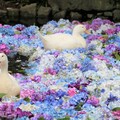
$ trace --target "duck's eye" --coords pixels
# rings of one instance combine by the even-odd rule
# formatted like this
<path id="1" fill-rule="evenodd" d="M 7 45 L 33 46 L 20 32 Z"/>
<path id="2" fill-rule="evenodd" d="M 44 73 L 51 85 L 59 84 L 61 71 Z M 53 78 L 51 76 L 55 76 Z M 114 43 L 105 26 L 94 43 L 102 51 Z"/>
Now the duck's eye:
<path id="1" fill-rule="evenodd" d="M 4 57 L 4 55 L 1 56 Z"/>

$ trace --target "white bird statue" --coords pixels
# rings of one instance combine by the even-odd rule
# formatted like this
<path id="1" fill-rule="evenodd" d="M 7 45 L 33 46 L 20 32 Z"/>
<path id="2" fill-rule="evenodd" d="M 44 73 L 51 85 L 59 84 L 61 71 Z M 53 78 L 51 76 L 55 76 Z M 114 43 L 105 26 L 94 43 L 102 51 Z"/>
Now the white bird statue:
<path id="1" fill-rule="evenodd" d="M 8 60 L 7 56 L 3 53 L 0 53 L 0 70 L 1 68 L 0 75 L 0 93 L 4 93 L 5 95 L 9 97 L 18 95 L 20 92 L 20 87 L 18 83 L 15 78 L 8 73 Z"/>
<path id="2" fill-rule="evenodd" d="M 79 34 L 81 34 L 85 32 L 88 33 L 88 31 L 87 31 L 85 26 L 81 24 L 78 25 L 74 27 L 72 35 L 63 33 L 59 33 L 48 35 L 42 36 L 40 32 L 39 33 L 40 39 L 42 40 L 44 47 L 46 50 L 50 50 L 54 49 L 59 50 L 69 49 L 78 48 L 86 48 L 86 42 L 84 38 Z"/>

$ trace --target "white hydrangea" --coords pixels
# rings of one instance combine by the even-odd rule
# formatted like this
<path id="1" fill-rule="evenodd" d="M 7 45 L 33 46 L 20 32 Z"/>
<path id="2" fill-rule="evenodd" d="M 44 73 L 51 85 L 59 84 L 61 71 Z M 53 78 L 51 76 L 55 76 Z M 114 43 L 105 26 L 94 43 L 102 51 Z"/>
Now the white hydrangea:
<path id="1" fill-rule="evenodd" d="M 113 67 L 111 70 L 111 72 L 112 70 L 115 76 L 119 75 L 120 77 L 120 70 L 117 68 Z"/>
<path id="2" fill-rule="evenodd" d="M 113 26 L 109 24 L 102 24 L 99 28 L 99 29 L 95 31 L 92 29 L 89 30 L 93 32 L 92 33 L 96 35 L 97 34 L 101 34 L 103 30 L 104 31 L 105 31 L 114 27 L 115 26 Z"/>
<path id="3" fill-rule="evenodd" d="M 92 109 L 90 110 L 92 111 L 86 111 L 88 112 L 87 115 L 89 116 L 90 120 L 98 120 L 102 119 L 103 114 L 103 110 L 99 107 L 97 107 Z M 98 115 L 98 113 L 99 113 L 99 114 Z"/>
<path id="4" fill-rule="evenodd" d="M 64 54 L 64 58 L 67 63 L 67 66 L 71 64 L 74 64 L 78 59 L 75 55 L 68 53 L 66 54 Z"/>
<path id="5" fill-rule="evenodd" d="M 19 54 L 20 54 L 24 56 L 29 56 L 33 53 L 35 49 L 32 47 L 25 45 L 21 45 L 18 49 Z"/>
<path id="6" fill-rule="evenodd" d="M 97 74 L 98 73 L 93 70 L 89 70 L 85 72 L 84 71 L 84 76 L 87 78 L 94 80 L 99 80 L 100 78 L 101 77 Z"/>
<path id="7" fill-rule="evenodd" d="M 110 109 L 113 109 L 119 106 L 120 106 L 120 100 L 118 101 L 110 102 L 108 106 Z"/>
<path id="8" fill-rule="evenodd" d="M 86 57 L 86 56 L 84 53 L 80 53 L 80 58 L 85 59 Z"/>
<path id="9" fill-rule="evenodd" d="M 87 86 L 87 90 L 91 92 L 93 92 L 97 87 L 97 86 L 94 81 L 92 82 Z"/>
<path id="10" fill-rule="evenodd" d="M 107 70 L 108 70 L 108 68 L 106 64 L 106 61 L 99 60 L 96 58 L 95 57 L 91 63 L 94 65 L 95 68 L 102 71 Z"/>
<path id="11" fill-rule="evenodd" d="M 30 103 L 26 104 L 22 104 L 18 107 L 23 111 L 28 111 L 29 112 L 37 109 L 39 108 L 35 105 L 31 105 Z"/>
<path id="12" fill-rule="evenodd" d="M 104 104 L 110 96 L 110 94 L 111 94 L 118 97 L 119 99 L 120 97 L 120 84 L 119 80 L 113 78 L 113 80 L 102 80 L 104 81 L 100 80 L 102 81 L 98 84 L 98 83 L 94 81 L 89 84 L 89 86 L 87 86 L 87 90 L 92 93 L 94 94 L 95 92 L 95 90 L 99 90 L 100 92 L 99 99 L 100 100 L 100 104 L 104 106 L 106 104 Z M 101 92 L 103 89 L 104 91 L 105 92 Z"/>
<path id="13" fill-rule="evenodd" d="M 105 31 L 114 27 L 113 25 L 107 24 L 102 24 L 100 27 L 100 31 L 103 32 L 101 31 Z"/>
<path id="14" fill-rule="evenodd" d="M 40 62 L 40 65 L 38 69 L 40 70 L 38 71 L 44 72 L 44 69 L 49 68 L 53 68 L 54 63 L 55 59 L 54 55 L 42 55 Z"/>
<path id="15" fill-rule="evenodd" d="M 48 24 L 43 25 L 41 29 L 40 30 L 41 33 L 43 34 L 47 34 L 52 33 L 51 30 L 52 32 L 55 28 L 53 25 L 48 23 Z"/>
<path id="16" fill-rule="evenodd" d="M 117 34 L 120 38 L 120 32 L 119 32 Z"/>
<path id="17" fill-rule="evenodd" d="M 105 104 L 105 103 L 109 97 L 110 96 L 110 92 L 109 89 L 105 89 L 105 92 L 103 94 L 102 92 L 99 98 L 100 104 L 104 106 Z M 104 88 L 103 87 L 103 89 L 104 89 Z"/>
<path id="18" fill-rule="evenodd" d="M 44 52 L 44 50 L 39 47 L 38 47 L 34 53 L 30 56 L 29 60 L 30 61 L 28 62 L 33 61 L 38 58 L 41 57 Z"/>
<path id="19" fill-rule="evenodd" d="M 57 79 L 59 77 L 57 75 L 45 74 L 41 73 L 43 74 L 41 80 L 44 81 L 48 81 L 46 80 L 50 81 L 51 80 L 52 81 Z M 36 74 L 37 76 L 37 73 Z M 39 75 L 39 74 L 38 73 L 38 75 Z"/>
<path id="20" fill-rule="evenodd" d="M 104 51 L 101 46 L 97 46 L 99 47 L 96 47 L 96 52 L 100 54 L 103 54 Z"/>
<path id="21" fill-rule="evenodd" d="M 104 69 L 106 70 L 101 70 L 97 71 L 98 77 L 99 75 L 101 79 L 104 78 L 104 79 L 108 79 L 112 78 L 113 74 L 114 75 L 112 71 L 108 70 Z"/>
<path id="22" fill-rule="evenodd" d="M 0 38 L 2 38 L 3 37 L 1 32 L 0 34 Z"/>
<path id="23" fill-rule="evenodd" d="M 74 79 L 78 78 L 82 78 L 83 77 L 83 73 L 78 69 L 72 69 L 72 71 L 68 72 L 67 76 L 69 76 L 71 78 L 76 78 Z"/>
<path id="24" fill-rule="evenodd" d="M 61 83 L 61 84 L 54 85 L 50 85 L 49 88 L 53 90 L 56 90 L 57 91 L 61 89 L 62 90 L 64 90 L 64 87 L 63 87 L 65 83 Z"/>
<path id="25" fill-rule="evenodd" d="M 104 51 L 102 47 L 103 46 L 101 41 L 96 39 L 96 40 L 91 41 L 89 45 L 88 46 L 88 47 L 92 45 L 94 45 L 94 50 L 91 51 L 94 53 L 104 54 L 103 53 Z"/>

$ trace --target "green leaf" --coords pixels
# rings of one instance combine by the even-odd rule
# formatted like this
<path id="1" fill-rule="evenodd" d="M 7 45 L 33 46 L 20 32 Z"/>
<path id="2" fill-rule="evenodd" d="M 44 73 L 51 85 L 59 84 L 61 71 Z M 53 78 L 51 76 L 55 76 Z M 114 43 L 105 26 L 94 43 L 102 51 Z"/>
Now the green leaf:
<path id="1" fill-rule="evenodd" d="M 15 34 L 20 34 L 20 31 L 15 31 Z"/>
<path id="2" fill-rule="evenodd" d="M 84 103 L 83 104 L 82 102 L 78 104 L 75 108 L 75 110 L 80 111 L 81 111 L 81 107 L 82 107 Z"/>
<path id="3" fill-rule="evenodd" d="M 91 120 L 88 116 L 86 120 Z"/>
<path id="4" fill-rule="evenodd" d="M 106 44 L 103 44 L 102 48 L 105 48 L 106 46 Z"/>
<path id="5" fill-rule="evenodd" d="M 30 102 L 30 98 L 28 97 L 24 98 L 25 101 Z"/>
<path id="6" fill-rule="evenodd" d="M 111 68 L 112 66 L 113 65 L 107 64 L 108 68 Z"/>
<path id="7" fill-rule="evenodd" d="M 46 120 L 42 117 L 41 117 L 37 120 Z"/>
<path id="8" fill-rule="evenodd" d="M 115 36 L 113 36 L 109 38 L 109 40 L 114 39 L 115 39 Z"/>
<path id="9" fill-rule="evenodd" d="M 0 93 L 0 98 L 1 98 L 7 94 L 4 93 Z"/>
<path id="10" fill-rule="evenodd" d="M 49 31 L 46 33 L 48 35 L 53 33 Z"/>
<path id="11" fill-rule="evenodd" d="M 111 110 L 114 111 L 120 110 L 120 107 L 117 107 L 113 109 Z"/>
<path id="12" fill-rule="evenodd" d="M 104 38 L 108 38 L 108 35 L 104 34 L 106 35 L 103 35 Z"/>
<path id="13" fill-rule="evenodd" d="M 67 116 L 64 118 L 57 119 L 60 120 L 70 120 L 70 118 L 71 117 Z"/>
<path id="14" fill-rule="evenodd" d="M 66 26 L 64 24 L 60 24 L 60 27 Z"/>
<path id="15" fill-rule="evenodd" d="M 120 60 L 120 56 L 118 52 L 115 52 L 114 54 L 116 59 L 119 60 Z"/>
<path id="16" fill-rule="evenodd" d="M 120 55 L 118 51 L 116 51 L 111 54 L 113 55 L 115 59 L 120 60 Z"/>
<path id="17" fill-rule="evenodd" d="M 15 97 L 20 98 L 20 94 Z"/>
<path id="18" fill-rule="evenodd" d="M 87 21 L 90 25 L 91 24 L 93 20 L 93 17 L 92 19 Z"/>

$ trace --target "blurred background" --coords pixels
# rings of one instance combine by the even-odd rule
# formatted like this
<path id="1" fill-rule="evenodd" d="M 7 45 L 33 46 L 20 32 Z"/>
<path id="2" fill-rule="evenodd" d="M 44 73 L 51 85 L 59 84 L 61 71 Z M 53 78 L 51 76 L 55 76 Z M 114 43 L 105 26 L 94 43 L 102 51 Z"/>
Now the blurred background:
<path id="1" fill-rule="evenodd" d="M 14 24 L 12 25 L 19 23 L 27 25 L 42 25 L 46 23 L 51 20 L 59 20 L 60 18 L 69 19 L 70 21 L 74 20 L 85 21 L 91 21 L 91 20 L 99 17 L 104 19 L 108 19 L 113 21 L 116 22 L 120 22 L 120 0 L 0 0 L 0 23 L 5 24 Z"/>

